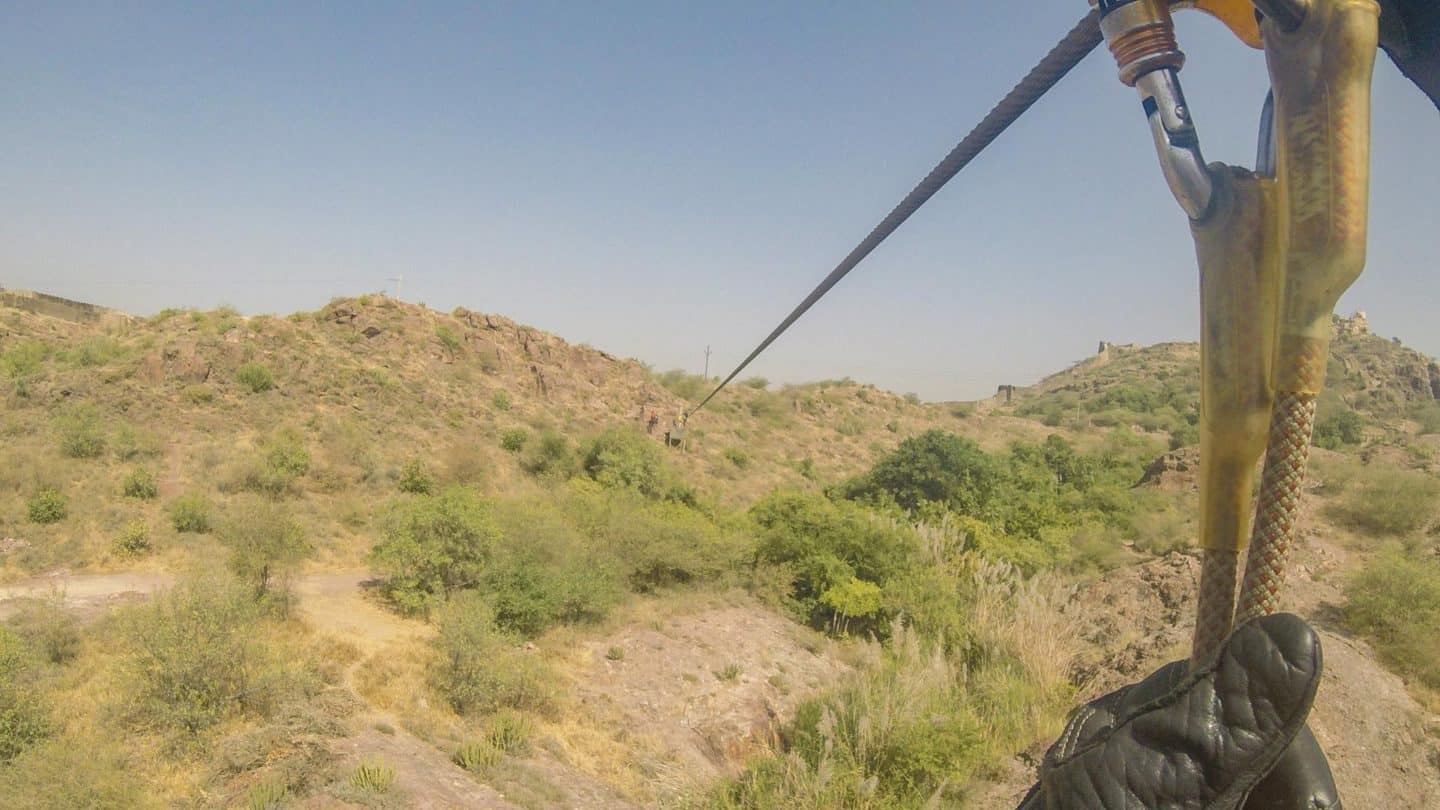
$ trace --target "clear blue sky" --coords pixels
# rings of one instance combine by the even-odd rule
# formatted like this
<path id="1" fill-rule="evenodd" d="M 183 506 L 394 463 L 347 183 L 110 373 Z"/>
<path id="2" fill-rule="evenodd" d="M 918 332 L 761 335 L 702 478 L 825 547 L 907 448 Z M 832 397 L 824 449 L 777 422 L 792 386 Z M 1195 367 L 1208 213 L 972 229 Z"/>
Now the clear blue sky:
<path id="1" fill-rule="evenodd" d="M 232 305 L 249 314 L 317 308 L 333 296 L 377 290 L 402 273 L 406 299 L 498 313 L 665 368 L 699 370 L 709 343 L 714 374 L 735 364 L 1086 9 L 1084 1 L 764 3 L 659 2 L 356 3 L 138 4 L 0 3 L 0 284 L 45 290 L 146 314 L 164 307 Z M 1092 352 L 1096 343 L 1195 339 L 1197 285 L 1186 221 L 1165 190 L 1133 91 L 1118 84 L 1107 52 L 1092 56 L 752 367 L 775 381 L 848 376 L 935 399 L 988 395 L 998 383 L 1025 383 Z M 1440 354 L 1436 192 L 1440 187 L 1440 114 L 1382 57 L 1377 69 L 1370 267 L 1341 308 L 1366 308 L 1377 331 Z M 1209 159 L 1251 164 L 1264 61 L 1208 19 L 1186 12 L 1178 22 L 1190 62 L 1183 75 Z"/>

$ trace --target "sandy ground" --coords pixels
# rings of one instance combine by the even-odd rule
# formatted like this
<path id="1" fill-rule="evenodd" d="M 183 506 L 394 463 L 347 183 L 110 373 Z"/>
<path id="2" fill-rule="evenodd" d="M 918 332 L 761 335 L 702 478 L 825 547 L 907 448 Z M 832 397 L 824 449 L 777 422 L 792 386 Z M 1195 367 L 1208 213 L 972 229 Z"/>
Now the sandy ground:
<path id="1" fill-rule="evenodd" d="M 66 571 L 36 577 L 0 587 L 0 619 L 11 615 L 28 601 L 39 599 L 60 599 L 66 606 L 83 613 L 92 613 L 119 602 L 142 599 L 169 584 L 174 577 L 162 572 L 124 572 L 101 574 L 71 574 Z"/>

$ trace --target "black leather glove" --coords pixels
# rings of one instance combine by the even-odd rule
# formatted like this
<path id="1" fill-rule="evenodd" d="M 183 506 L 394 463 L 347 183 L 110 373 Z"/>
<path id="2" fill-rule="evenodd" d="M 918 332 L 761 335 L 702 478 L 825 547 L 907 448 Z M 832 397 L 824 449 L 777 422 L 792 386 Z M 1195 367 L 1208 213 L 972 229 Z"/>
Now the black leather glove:
<path id="1" fill-rule="evenodd" d="M 1340 807 L 1327 761 L 1305 724 L 1319 681 L 1323 662 L 1318 637 L 1299 617 L 1279 613 L 1250 622 L 1233 632 L 1213 664 L 1191 673 L 1185 661 L 1168 664 L 1141 681 L 1086 704 L 1073 713 L 1059 740 L 1049 749 L 1040 767 L 1040 780 L 1020 804 L 1020 810 L 1075 808 L 1170 808 L 1315 810 Z"/>

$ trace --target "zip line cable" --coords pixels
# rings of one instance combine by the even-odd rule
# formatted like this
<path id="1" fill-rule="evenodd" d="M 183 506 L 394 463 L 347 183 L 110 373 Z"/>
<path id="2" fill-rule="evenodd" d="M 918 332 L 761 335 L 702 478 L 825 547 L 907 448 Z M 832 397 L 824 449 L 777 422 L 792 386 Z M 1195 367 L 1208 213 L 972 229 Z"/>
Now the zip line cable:
<path id="1" fill-rule="evenodd" d="M 732 381 L 755 359 L 926 202 L 988 146 L 1101 42 L 1098 11 L 1091 10 L 985 117 L 820 283 L 726 378 L 686 416 L 695 414 Z"/>

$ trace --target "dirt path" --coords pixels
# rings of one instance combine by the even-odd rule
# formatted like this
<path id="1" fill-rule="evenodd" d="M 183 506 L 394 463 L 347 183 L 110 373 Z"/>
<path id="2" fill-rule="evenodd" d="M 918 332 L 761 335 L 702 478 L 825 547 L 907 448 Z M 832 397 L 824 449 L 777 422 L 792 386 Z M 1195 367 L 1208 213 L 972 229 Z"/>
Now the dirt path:
<path id="1" fill-rule="evenodd" d="M 292 584 L 300 612 L 314 628 L 352 644 L 366 655 L 372 655 L 399 641 L 425 637 L 434 632 L 432 626 L 424 622 L 406 619 L 381 607 L 371 595 L 377 582 L 374 574 L 367 570 L 345 570 L 325 572 L 314 572 L 301 576 Z"/>
<path id="2" fill-rule="evenodd" d="M 56 572 L 0 587 L 0 618 L 4 618 L 14 613 L 30 600 L 60 598 L 66 606 L 84 614 L 91 614 L 102 610 L 116 603 L 143 599 L 173 581 L 173 575 L 161 572 L 123 572 L 100 574 L 72 574 L 68 572 Z"/>
<path id="3" fill-rule="evenodd" d="M 482 810 L 519 810 L 518 806 L 510 802 L 497 790 L 476 780 L 437 749 L 398 728 L 392 733 L 381 732 L 372 724 L 353 735 L 336 741 L 334 749 L 348 769 L 363 760 L 379 758 L 395 770 L 395 786 L 406 795 L 407 806 L 444 809 L 475 808 Z M 316 808 L 340 806 L 323 797 L 318 797 L 300 806 Z"/>

